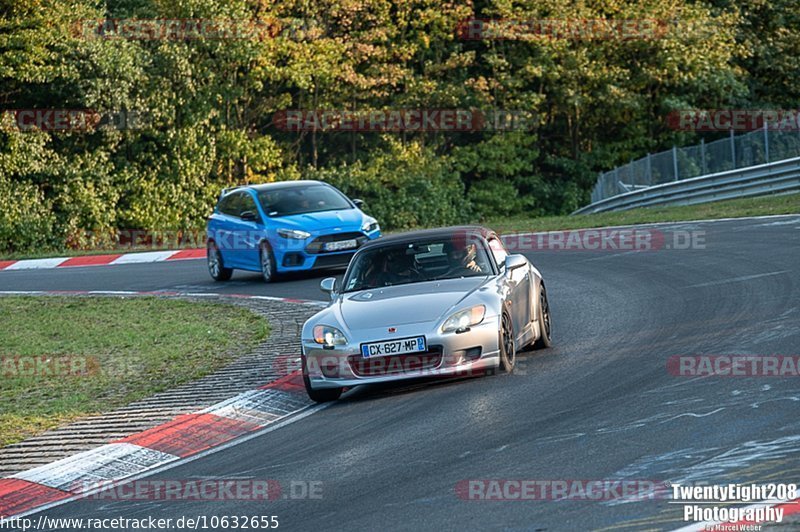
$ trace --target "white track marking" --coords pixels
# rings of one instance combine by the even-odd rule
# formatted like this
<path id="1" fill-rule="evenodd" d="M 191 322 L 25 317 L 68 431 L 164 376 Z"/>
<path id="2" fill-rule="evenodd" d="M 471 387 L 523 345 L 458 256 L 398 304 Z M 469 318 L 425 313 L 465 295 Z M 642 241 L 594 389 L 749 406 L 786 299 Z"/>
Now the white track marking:
<path id="1" fill-rule="evenodd" d="M 111 481 L 127 477 L 178 459 L 178 456 L 128 443 L 111 443 L 29 470 L 16 474 L 11 477 L 70 492 L 80 488 L 83 483 Z"/>
<path id="2" fill-rule="evenodd" d="M 295 415 L 281 422 L 268 425 L 262 429 L 250 433 L 244 436 L 185 458 L 181 458 L 155 467 L 119 480 L 125 480 L 123 484 L 160 473 L 236 446 L 305 418 L 329 406 L 331 402 L 303 408 Z M 13 517 L 27 517 L 68 503 L 81 497 L 85 497 L 101 491 L 104 487 L 85 492 L 79 496 L 63 499 L 46 504 L 16 515 Z"/>
<path id="3" fill-rule="evenodd" d="M 37 269 L 49 269 L 58 267 L 61 264 L 70 258 L 65 257 L 58 258 L 32 259 L 18 261 L 4 268 L 4 270 L 14 270 Z"/>
<path id="4" fill-rule="evenodd" d="M 683 288 L 697 288 L 738 282 L 742 282 L 755 279 L 779 275 L 790 273 L 790 270 L 781 270 L 783 271 L 778 271 L 760 274 L 756 274 L 732 278 L 725 279 L 703 283 L 689 285 Z"/>
<path id="5" fill-rule="evenodd" d="M 164 261 L 176 253 L 176 251 L 160 251 L 158 252 L 132 253 L 123 255 L 110 263 L 111 265 L 160 262 Z"/>

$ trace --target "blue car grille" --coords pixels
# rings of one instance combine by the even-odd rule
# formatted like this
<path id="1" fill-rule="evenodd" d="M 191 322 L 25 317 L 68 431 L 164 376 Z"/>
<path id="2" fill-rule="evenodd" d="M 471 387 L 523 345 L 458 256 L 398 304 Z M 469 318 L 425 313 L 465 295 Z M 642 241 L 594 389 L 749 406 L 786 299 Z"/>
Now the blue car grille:
<path id="1" fill-rule="evenodd" d="M 357 247 L 359 247 L 365 243 L 369 238 L 360 232 L 348 232 L 346 233 L 338 233 L 320 236 L 315 239 L 306 246 L 306 252 L 310 254 L 339 253 L 353 250 L 327 251 L 323 250 L 323 245 L 328 242 L 334 242 L 355 239 L 357 242 Z"/>

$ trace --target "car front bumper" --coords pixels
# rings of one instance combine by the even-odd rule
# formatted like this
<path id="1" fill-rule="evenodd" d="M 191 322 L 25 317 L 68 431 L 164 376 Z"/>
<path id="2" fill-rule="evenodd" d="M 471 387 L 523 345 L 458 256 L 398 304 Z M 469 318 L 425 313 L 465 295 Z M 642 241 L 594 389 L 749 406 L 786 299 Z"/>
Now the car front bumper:
<path id="1" fill-rule="evenodd" d="M 428 324 L 416 324 L 397 326 L 403 331 L 391 335 L 385 327 L 362 331 L 357 339 L 348 338 L 348 344 L 329 349 L 323 347 L 312 339 L 303 338 L 302 349 L 311 387 L 317 389 L 354 386 L 363 384 L 389 382 L 424 377 L 468 376 L 499 366 L 499 317 L 486 317 L 482 323 L 462 333 L 439 333 L 438 327 L 432 330 Z M 364 343 L 425 335 L 428 351 L 404 355 L 374 356 L 365 359 L 360 353 L 360 344 Z"/>
<path id="2" fill-rule="evenodd" d="M 333 268 L 346 268 L 358 248 L 343 251 L 325 252 L 309 252 L 309 248 L 313 246 L 317 239 L 336 236 L 336 233 L 321 233 L 304 240 L 291 240 L 278 237 L 271 242 L 276 261 L 276 270 L 281 273 Z M 362 233 L 358 238 L 366 242 L 381 236 L 380 229 L 376 229 L 371 232 Z"/>

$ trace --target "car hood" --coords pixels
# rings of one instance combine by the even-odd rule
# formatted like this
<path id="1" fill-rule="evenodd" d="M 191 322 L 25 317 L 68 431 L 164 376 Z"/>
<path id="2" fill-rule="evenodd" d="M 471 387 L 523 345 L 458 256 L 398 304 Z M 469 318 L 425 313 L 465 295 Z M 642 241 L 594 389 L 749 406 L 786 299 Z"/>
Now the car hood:
<path id="1" fill-rule="evenodd" d="M 364 216 L 362 211 L 356 208 L 350 209 L 291 215 L 287 216 L 275 217 L 273 219 L 287 225 L 308 231 L 312 231 L 327 230 L 339 228 L 343 231 L 356 231 L 360 230 Z"/>
<path id="2" fill-rule="evenodd" d="M 350 294 L 343 294 L 335 303 L 338 307 L 338 312 L 346 327 L 352 330 L 425 322 L 434 322 L 445 318 L 444 314 L 464 300 L 486 283 L 489 277 L 481 276 L 401 285 L 361 291 Z"/>

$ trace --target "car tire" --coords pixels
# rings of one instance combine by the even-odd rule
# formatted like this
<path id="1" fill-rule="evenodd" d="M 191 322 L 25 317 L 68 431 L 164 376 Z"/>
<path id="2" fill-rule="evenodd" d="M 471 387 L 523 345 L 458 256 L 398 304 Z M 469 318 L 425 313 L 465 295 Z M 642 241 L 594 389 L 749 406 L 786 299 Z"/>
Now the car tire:
<path id="1" fill-rule="evenodd" d="M 222 255 L 216 244 L 212 241 L 209 241 L 207 245 L 207 262 L 209 273 L 214 280 L 220 282 L 230 280 L 234 269 L 224 267 Z"/>
<path id="2" fill-rule="evenodd" d="M 516 344 L 513 327 L 513 323 L 509 314 L 504 311 L 501 317 L 499 340 L 500 354 L 500 369 L 507 374 L 513 371 L 516 361 Z"/>
<path id="3" fill-rule="evenodd" d="M 259 261 L 261 269 L 261 275 L 263 280 L 267 283 L 274 281 L 276 276 L 276 269 L 274 255 L 269 244 L 265 241 L 259 245 Z"/>
<path id="4" fill-rule="evenodd" d="M 343 388 L 340 387 L 336 388 L 314 389 L 311 386 L 308 374 L 307 364 L 305 356 L 302 356 L 302 365 L 303 381 L 307 394 L 312 401 L 319 403 L 329 402 L 338 400 L 343 392 Z"/>
<path id="5" fill-rule="evenodd" d="M 540 299 L 538 307 L 538 316 L 540 335 L 533 346 L 540 349 L 551 347 L 552 345 L 552 337 L 551 318 L 550 314 L 549 303 L 544 285 L 540 284 Z"/>

